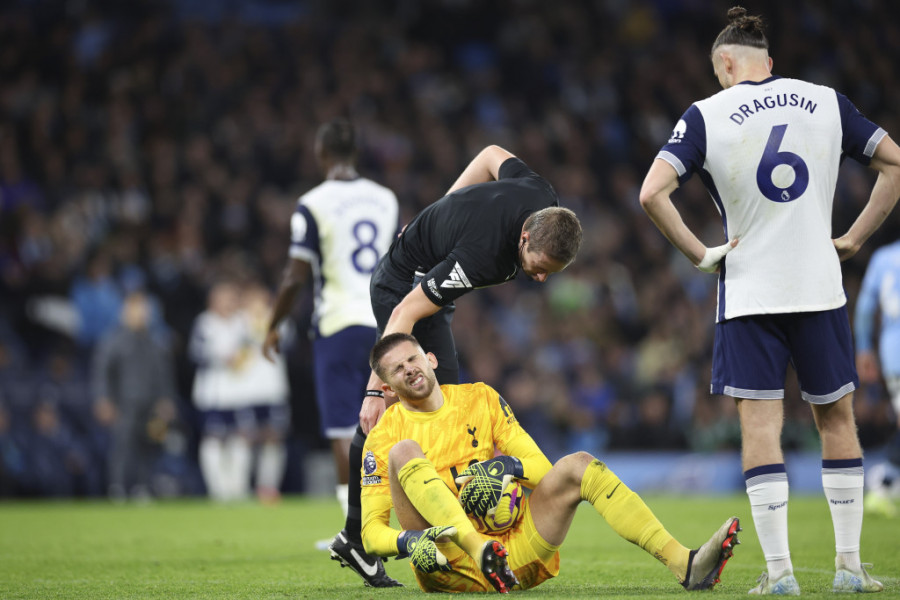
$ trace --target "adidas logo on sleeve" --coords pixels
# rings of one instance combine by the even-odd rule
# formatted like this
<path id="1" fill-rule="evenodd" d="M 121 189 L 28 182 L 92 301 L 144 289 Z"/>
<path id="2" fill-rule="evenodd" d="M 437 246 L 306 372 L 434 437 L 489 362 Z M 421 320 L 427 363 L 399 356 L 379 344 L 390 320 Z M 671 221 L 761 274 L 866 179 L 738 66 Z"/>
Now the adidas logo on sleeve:
<path id="1" fill-rule="evenodd" d="M 441 288 L 472 288 L 472 286 L 466 275 L 458 262 L 456 262 L 450 274 L 448 279 L 441 283 Z"/>

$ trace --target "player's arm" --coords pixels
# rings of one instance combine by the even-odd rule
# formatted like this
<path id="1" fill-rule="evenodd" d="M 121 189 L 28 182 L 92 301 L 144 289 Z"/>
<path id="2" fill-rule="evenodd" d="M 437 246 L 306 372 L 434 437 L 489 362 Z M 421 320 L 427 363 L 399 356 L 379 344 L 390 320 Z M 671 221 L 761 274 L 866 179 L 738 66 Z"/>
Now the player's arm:
<path id="1" fill-rule="evenodd" d="M 447 192 L 448 195 L 462 188 L 481 183 L 498 180 L 500 167 L 508 158 L 514 158 L 513 154 L 498 146 L 492 145 L 483 149 L 469 164 Z"/>
<path id="2" fill-rule="evenodd" d="M 414 326 L 419 320 L 426 318 L 438 312 L 442 308 L 430 300 L 423 291 L 422 286 L 418 285 L 406 295 L 402 301 L 394 308 L 384 330 L 383 335 L 400 332 L 411 333 Z"/>
<path id="3" fill-rule="evenodd" d="M 551 468 L 552 464 L 534 440 L 524 429 L 517 420 L 508 404 L 502 397 L 497 394 L 498 401 L 497 406 L 493 409 L 492 420 L 493 436 L 497 447 L 501 454 L 516 457 L 521 463 L 526 487 L 534 488 Z"/>
<path id="4" fill-rule="evenodd" d="M 383 332 L 383 336 L 393 333 L 411 333 L 416 322 L 438 312 L 442 308 L 430 300 L 419 285 L 409 292 L 406 296 L 393 310 Z M 364 399 L 360 414 L 360 425 L 366 434 L 375 426 L 387 407 L 384 398 L 368 395 Z M 373 369 L 367 384 L 366 390 L 383 390 L 385 386 Z"/>
<path id="5" fill-rule="evenodd" d="M 290 312 L 300 290 L 310 278 L 311 266 L 307 261 L 291 258 L 285 268 L 270 315 L 267 333 L 262 348 L 263 355 L 270 361 L 274 361 L 274 353 L 279 352 L 279 346 L 280 336 L 278 327 L 281 322 Z"/>
<path id="6" fill-rule="evenodd" d="M 527 479 L 526 486 L 532 488 L 543 478 L 552 466 L 550 462 L 533 439 L 524 429 L 517 420 L 511 408 L 504 398 L 495 390 L 489 386 L 485 386 L 488 391 L 487 401 L 490 413 L 492 437 L 500 453 L 507 456 L 516 457 L 522 463 L 523 476 Z"/>
<path id="7" fill-rule="evenodd" d="M 552 467 L 551 463 L 528 433 L 519 427 L 521 433 L 512 437 L 498 449 L 503 454 L 516 457 L 522 462 L 525 479 L 523 485 L 533 489 L 549 471 Z"/>
<path id="8" fill-rule="evenodd" d="M 390 495 L 368 494 L 364 490 L 361 498 L 362 504 L 362 528 L 361 532 L 363 544 L 367 553 L 384 557 L 399 555 L 397 541 L 401 532 L 390 527 L 390 514 L 392 503 Z"/>
<path id="9" fill-rule="evenodd" d="M 652 164 L 644 180 L 640 193 L 640 205 L 665 237 L 697 267 L 706 272 L 718 272 L 720 262 L 726 253 L 738 243 L 737 239 L 719 247 L 707 248 L 687 226 L 671 200 L 671 195 L 678 186 L 678 176 L 674 168 L 664 160 L 657 158 Z"/>
<path id="10" fill-rule="evenodd" d="M 878 144 L 869 165 L 879 173 L 867 203 L 856 220 L 845 234 L 833 241 L 841 262 L 856 254 L 862 245 L 882 223 L 894 207 L 900 195 L 900 147 L 886 134 Z"/>

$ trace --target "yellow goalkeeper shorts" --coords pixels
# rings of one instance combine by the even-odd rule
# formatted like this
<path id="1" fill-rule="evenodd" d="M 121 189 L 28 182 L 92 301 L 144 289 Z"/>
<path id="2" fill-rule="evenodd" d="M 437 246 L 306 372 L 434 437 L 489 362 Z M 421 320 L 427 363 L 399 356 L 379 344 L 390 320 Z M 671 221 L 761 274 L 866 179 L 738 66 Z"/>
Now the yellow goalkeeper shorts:
<path id="1" fill-rule="evenodd" d="M 559 574 L 559 547 L 549 544 L 538 533 L 534 525 L 529 502 L 526 497 L 524 512 L 517 525 L 493 538 L 501 542 L 508 551 L 508 563 L 521 584 L 516 589 L 529 589 Z M 427 574 L 419 571 L 410 563 L 420 588 L 426 592 L 460 593 L 465 592 L 493 592 L 494 588 L 483 575 L 474 560 L 455 544 L 451 542 L 442 542 L 437 544 L 448 560 L 454 570 Z"/>

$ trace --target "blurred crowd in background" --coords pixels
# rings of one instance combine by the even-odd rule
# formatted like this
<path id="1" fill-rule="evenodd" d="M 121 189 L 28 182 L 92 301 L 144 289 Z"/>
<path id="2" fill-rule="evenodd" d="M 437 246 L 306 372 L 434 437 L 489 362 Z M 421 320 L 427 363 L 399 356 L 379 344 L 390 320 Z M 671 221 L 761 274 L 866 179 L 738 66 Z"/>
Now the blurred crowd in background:
<path id="1" fill-rule="evenodd" d="M 488 143 L 506 147 L 555 185 L 562 203 L 579 214 L 587 236 L 576 262 L 543 286 L 524 280 L 470 294 L 459 302 L 454 325 L 465 380 L 485 381 L 499 390 L 550 458 L 575 450 L 717 450 L 739 448 L 739 426 L 732 401 L 708 394 L 717 278 L 697 272 L 656 230 L 636 199 L 644 173 L 689 103 L 719 90 L 707 55 L 731 2 L 690 0 L 495 1 L 481 0 L 136 0 L 10 0 L 0 13 L 0 496 L 107 494 L 116 416 L 102 401 L 95 373 L 99 347 L 120 327 L 122 306 L 137 293 L 148 304 L 146 329 L 169 363 L 170 394 L 147 415 L 144 442 L 156 450 L 151 487 L 155 496 L 204 493 L 197 463 L 198 421 L 190 392 L 196 365 L 187 353 L 191 329 L 215 283 L 226 280 L 275 290 L 287 258 L 290 216 L 298 196 L 321 181 L 312 152 L 317 125 L 336 116 L 348 116 L 360 131 L 360 173 L 393 189 L 401 202 L 403 223 L 443 194 L 471 158 Z M 900 137 L 900 86 L 893 71 L 900 58 L 900 26 L 889 3 L 872 0 L 777 2 L 743 3 L 767 19 L 775 73 L 829 85 L 846 94 L 868 118 Z M 295 342 L 286 350 L 292 416 L 284 491 L 303 491 L 301 469 L 303 453 L 326 447 L 318 432 L 308 337 L 312 290 L 307 290 L 294 313 Z M 834 209 L 834 235 L 843 233 L 867 201 L 873 174 L 849 160 L 842 169 Z M 720 218 L 696 177 L 675 198 L 687 220 L 709 246 L 725 242 Z M 876 447 L 892 432 L 892 415 L 880 385 L 859 392 L 856 407 L 863 446 Z M 786 447 L 805 450 L 818 445 L 810 413 L 793 384 L 788 388 Z M 900 234 L 899 218 L 895 214 L 843 268 L 851 308 L 870 253 Z"/>

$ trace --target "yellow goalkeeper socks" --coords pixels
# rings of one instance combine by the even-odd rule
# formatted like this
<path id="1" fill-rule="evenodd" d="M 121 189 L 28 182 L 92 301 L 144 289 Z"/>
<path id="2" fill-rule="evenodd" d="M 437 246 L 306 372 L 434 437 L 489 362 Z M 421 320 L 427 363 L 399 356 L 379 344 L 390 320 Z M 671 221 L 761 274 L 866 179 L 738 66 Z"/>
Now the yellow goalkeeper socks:
<path id="1" fill-rule="evenodd" d="M 582 478 L 581 487 L 581 497 L 592 504 L 598 512 L 621 537 L 639 546 L 665 565 L 681 582 L 685 578 L 690 554 L 690 550 L 679 543 L 667 531 L 639 496 L 625 485 L 602 461 L 594 460 L 588 466 Z"/>
<path id="2" fill-rule="evenodd" d="M 485 540 L 474 528 L 455 495 L 443 482 L 431 462 L 424 458 L 419 458 L 408 461 L 399 471 L 398 478 L 401 486 L 412 504 L 423 518 L 433 526 L 454 526 L 458 533 L 451 539 L 468 554 L 477 560 L 482 546 Z"/>

